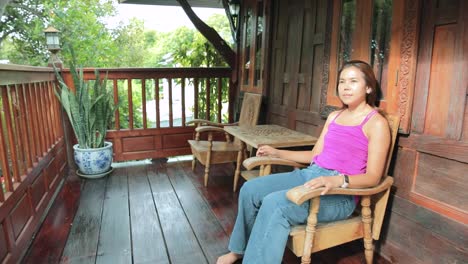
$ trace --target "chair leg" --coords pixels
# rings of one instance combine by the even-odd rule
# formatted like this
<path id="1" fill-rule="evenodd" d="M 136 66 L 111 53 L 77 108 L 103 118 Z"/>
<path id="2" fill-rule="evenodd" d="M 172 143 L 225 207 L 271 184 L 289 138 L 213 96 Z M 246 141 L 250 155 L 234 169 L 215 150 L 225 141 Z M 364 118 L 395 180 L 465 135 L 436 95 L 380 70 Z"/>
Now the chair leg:
<path id="1" fill-rule="evenodd" d="M 310 264 L 311 262 L 311 253 L 313 245 L 315 232 L 316 232 L 317 218 L 317 216 L 320 204 L 320 197 L 315 197 L 310 201 L 309 210 L 309 215 L 307 219 L 306 232 L 306 237 L 305 235 L 303 254 L 301 260 L 301 264 Z"/>
<path id="2" fill-rule="evenodd" d="M 207 187 L 209 172 L 209 168 L 210 164 L 208 162 L 205 167 L 204 182 L 204 186 Z"/>
<path id="3" fill-rule="evenodd" d="M 211 163 L 211 159 L 212 143 L 210 139 L 209 146 L 209 151 L 207 152 L 205 166 L 204 182 L 204 186 L 207 187 L 209 172 Z"/>
<path id="4" fill-rule="evenodd" d="M 240 171 L 243 159 L 243 156 L 245 148 L 245 143 L 241 142 L 240 141 L 241 147 L 241 148 L 238 153 L 237 158 L 236 170 L 235 171 L 233 185 L 233 192 L 236 192 L 237 188 L 237 186 L 240 174 Z"/>
<path id="5" fill-rule="evenodd" d="M 194 171 L 196 166 L 196 157 L 197 156 L 193 155 L 192 166 L 192 171 Z"/>
<path id="6" fill-rule="evenodd" d="M 368 264 L 372 264 L 373 260 L 374 249 L 372 235 L 371 224 L 372 226 L 371 207 L 370 209 L 371 201 L 370 196 L 363 196 L 362 199 L 361 203 L 362 207 L 362 217 L 364 236 L 364 243 L 366 263 Z"/>

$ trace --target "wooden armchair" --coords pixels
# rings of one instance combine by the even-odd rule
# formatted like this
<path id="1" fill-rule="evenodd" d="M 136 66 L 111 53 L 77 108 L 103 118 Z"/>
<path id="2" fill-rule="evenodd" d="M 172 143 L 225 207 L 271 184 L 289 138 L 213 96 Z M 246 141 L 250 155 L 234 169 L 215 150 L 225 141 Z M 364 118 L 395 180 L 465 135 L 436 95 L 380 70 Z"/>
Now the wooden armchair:
<path id="1" fill-rule="evenodd" d="M 231 141 L 230 136 L 224 131 L 223 127 L 228 125 L 249 126 L 253 126 L 257 124 L 260 109 L 261 99 L 261 94 L 245 93 L 244 96 L 239 121 L 236 123 L 225 124 L 212 122 L 205 120 L 197 119 L 187 122 L 187 125 L 194 124 L 197 126 L 195 130 L 195 139 L 188 141 L 190 145 L 193 156 L 192 166 L 192 170 L 195 170 L 196 160 L 205 166 L 204 183 L 205 188 L 207 186 L 210 166 L 212 164 L 217 164 L 233 162 L 237 161 L 237 158 L 240 146 L 236 140 Z M 225 134 L 225 141 L 213 141 L 213 134 L 216 132 L 220 132 Z M 207 140 L 200 140 L 200 133 L 208 133 Z"/>
<path id="2" fill-rule="evenodd" d="M 336 188 L 329 191 L 327 195 L 335 194 L 356 195 L 361 196 L 361 208 L 360 212 L 356 211 L 350 218 L 339 221 L 327 223 L 317 223 L 317 214 L 319 209 L 320 199 L 320 193 L 324 190 L 322 188 L 311 190 L 303 186 L 299 186 L 292 189 L 287 192 L 288 199 L 299 205 L 311 199 L 309 213 L 306 225 L 293 226 L 290 232 L 290 236 L 287 244 L 296 256 L 302 257 L 301 263 L 311 263 L 311 253 L 313 253 L 358 239 L 363 238 L 364 242 L 366 263 L 371 264 L 373 260 L 373 239 L 378 241 L 381 228 L 391 187 L 393 183 L 393 178 L 389 176 L 383 176 L 379 185 L 372 188 L 358 189 L 348 189 Z M 260 166 L 260 177 L 269 174 L 273 164 L 287 165 L 298 168 L 309 166 L 302 164 L 288 161 L 276 158 L 260 157 L 255 157 L 244 160 L 243 165 L 249 170 Z M 399 116 L 390 115 L 387 117 L 391 130 L 392 141 L 387 160 L 387 164 L 383 175 L 387 175 L 389 165 L 398 130 L 399 122 Z"/>

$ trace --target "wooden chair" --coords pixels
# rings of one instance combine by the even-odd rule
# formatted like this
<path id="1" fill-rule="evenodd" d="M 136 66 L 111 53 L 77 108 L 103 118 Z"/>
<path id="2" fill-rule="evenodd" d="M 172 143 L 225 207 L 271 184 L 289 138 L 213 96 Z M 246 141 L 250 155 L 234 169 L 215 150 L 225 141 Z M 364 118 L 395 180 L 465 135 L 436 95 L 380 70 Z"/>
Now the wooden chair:
<path id="1" fill-rule="evenodd" d="M 249 127 L 257 124 L 260 109 L 261 99 L 262 95 L 245 92 L 238 123 L 225 124 L 212 122 L 205 120 L 197 119 L 187 122 L 187 125 L 196 124 L 197 128 L 195 130 L 196 132 L 195 139 L 188 141 L 190 145 L 193 156 L 192 166 L 192 170 L 195 170 L 196 160 L 205 166 L 204 185 L 206 188 L 208 180 L 210 165 L 233 162 L 237 161 L 237 158 L 240 147 L 237 140 L 231 141 L 229 135 L 224 131 L 223 127 L 226 126 L 236 125 Z M 225 141 L 213 141 L 213 132 L 220 132 L 225 133 Z M 208 140 L 200 140 L 200 133 L 208 133 Z"/>
<path id="2" fill-rule="evenodd" d="M 317 223 L 317 214 L 319 209 L 320 199 L 320 193 L 324 190 L 322 188 L 311 190 L 302 186 L 295 187 L 287 192 L 288 199 L 299 205 L 311 199 L 309 213 L 306 225 L 293 226 L 290 232 L 290 236 L 287 244 L 296 256 L 302 257 L 301 263 L 311 263 L 311 253 L 316 252 L 345 243 L 358 239 L 363 238 L 364 243 L 366 263 L 371 264 L 373 260 L 373 239 L 378 241 L 390 191 L 393 182 L 393 178 L 389 176 L 383 176 L 379 185 L 371 188 L 359 189 L 348 189 L 336 188 L 329 191 L 327 195 L 335 194 L 354 195 L 361 196 L 361 210 L 356 210 L 355 214 L 347 219 L 339 221 L 327 223 Z M 265 172 L 269 173 L 272 164 L 288 165 L 296 168 L 309 166 L 302 164 L 288 161 L 276 158 L 260 157 L 252 157 L 243 162 L 244 167 L 250 170 L 260 165 L 260 176 L 268 175 Z M 388 115 L 387 117 L 391 130 L 392 141 L 387 160 L 386 168 L 383 175 L 387 175 L 393 149 L 395 143 L 399 125 L 399 116 Z"/>

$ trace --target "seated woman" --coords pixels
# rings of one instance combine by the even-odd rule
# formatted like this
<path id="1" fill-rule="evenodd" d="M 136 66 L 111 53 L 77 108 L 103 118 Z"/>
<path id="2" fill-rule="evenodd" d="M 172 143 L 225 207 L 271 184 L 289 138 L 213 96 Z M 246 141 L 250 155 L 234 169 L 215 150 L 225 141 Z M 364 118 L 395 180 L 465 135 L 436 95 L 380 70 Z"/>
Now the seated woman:
<path id="1" fill-rule="evenodd" d="M 276 149 L 269 146 L 261 146 L 257 152 L 257 156 L 272 156 L 303 163 L 311 163 L 307 168 L 286 173 L 280 173 L 254 179 L 245 183 L 240 190 L 238 213 L 228 247 L 230 252 L 218 258 L 217 264 L 231 264 L 242 258 L 244 263 L 281 263 L 291 226 L 305 223 L 308 215 L 309 202 L 299 206 L 289 201 L 286 196 L 286 191 L 301 184 L 312 189 L 324 187 L 323 196 L 332 188 L 365 188 L 377 185 L 383 172 L 391 139 L 388 122 L 375 108 L 377 97 L 377 82 L 371 66 L 363 61 L 350 61 L 345 63 L 339 73 L 338 94 L 344 106 L 343 108 L 330 114 L 319 138 L 312 151 L 293 151 Z M 321 197 L 318 218 L 319 223 L 347 219 L 354 210 L 357 202 L 352 195 L 328 195 Z"/>

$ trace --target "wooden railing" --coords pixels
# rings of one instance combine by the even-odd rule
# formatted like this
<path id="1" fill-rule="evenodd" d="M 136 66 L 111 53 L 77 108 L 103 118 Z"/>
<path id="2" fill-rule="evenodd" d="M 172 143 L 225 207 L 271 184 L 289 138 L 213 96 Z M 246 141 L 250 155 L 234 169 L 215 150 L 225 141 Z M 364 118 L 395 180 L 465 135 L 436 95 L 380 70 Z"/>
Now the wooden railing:
<path id="1" fill-rule="evenodd" d="M 65 174 L 66 162 L 66 155 L 60 110 L 59 105 L 53 93 L 56 78 L 51 68 L 10 65 L 0 65 L 0 148 L 2 191 L 0 191 L 0 231 L 0 261 L 12 262 L 20 256 L 31 238 L 32 233 L 37 227 L 42 216 L 54 193 Z"/>
<path id="2" fill-rule="evenodd" d="M 121 103 L 115 114 L 113 129 L 107 133 L 107 139 L 114 143 L 114 161 L 165 157 L 191 153 L 187 140 L 193 137 L 193 126 L 186 127 L 185 122 L 195 118 L 203 118 L 218 122 L 233 122 L 232 106 L 233 96 L 230 78 L 232 71 L 228 68 L 133 68 L 129 69 L 119 68 L 117 69 L 99 69 L 101 79 L 107 76 L 108 88 L 113 90 L 115 103 Z M 90 80 L 96 80 L 94 69 L 88 68 L 83 70 L 85 79 Z M 62 71 L 65 82 L 72 87 L 72 79 L 68 69 Z"/>
<path id="3" fill-rule="evenodd" d="M 54 93 L 58 81 L 52 68 L 11 65 L 0 65 L 0 147 L 2 190 L 0 194 L 0 263 L 15 263 L 20 259 L 32 237 L 33 232 L 39 227 L 40 220 L 59 185 L 66 175 L 68 155 L 67 147 L 73 140 L 71 129 Z M 115 102 L 120 104 L 114 119 L 113 129 L 109 131 L 107 139 L 114 142 L 114 161 L 147 158 L 164 157 L 191 153 L 186 140 L 193 137 L 194 127 L 184 125 L 192 118 L 208 118 L 214 121 L 233 122 L 233 91 L 230 77 L 232 71 L 228 68 L 172 68 L 170 69 L 100 69 L 102 79 L 107 75 L 109 89 L 113 89 Z M 95 80 L 94 69 L 84 69 L 84 75 L 86 80 Z M 72 86 L 71 76 L 68 69 L 62 69 L 61 73 L 68 84 Z"/>

